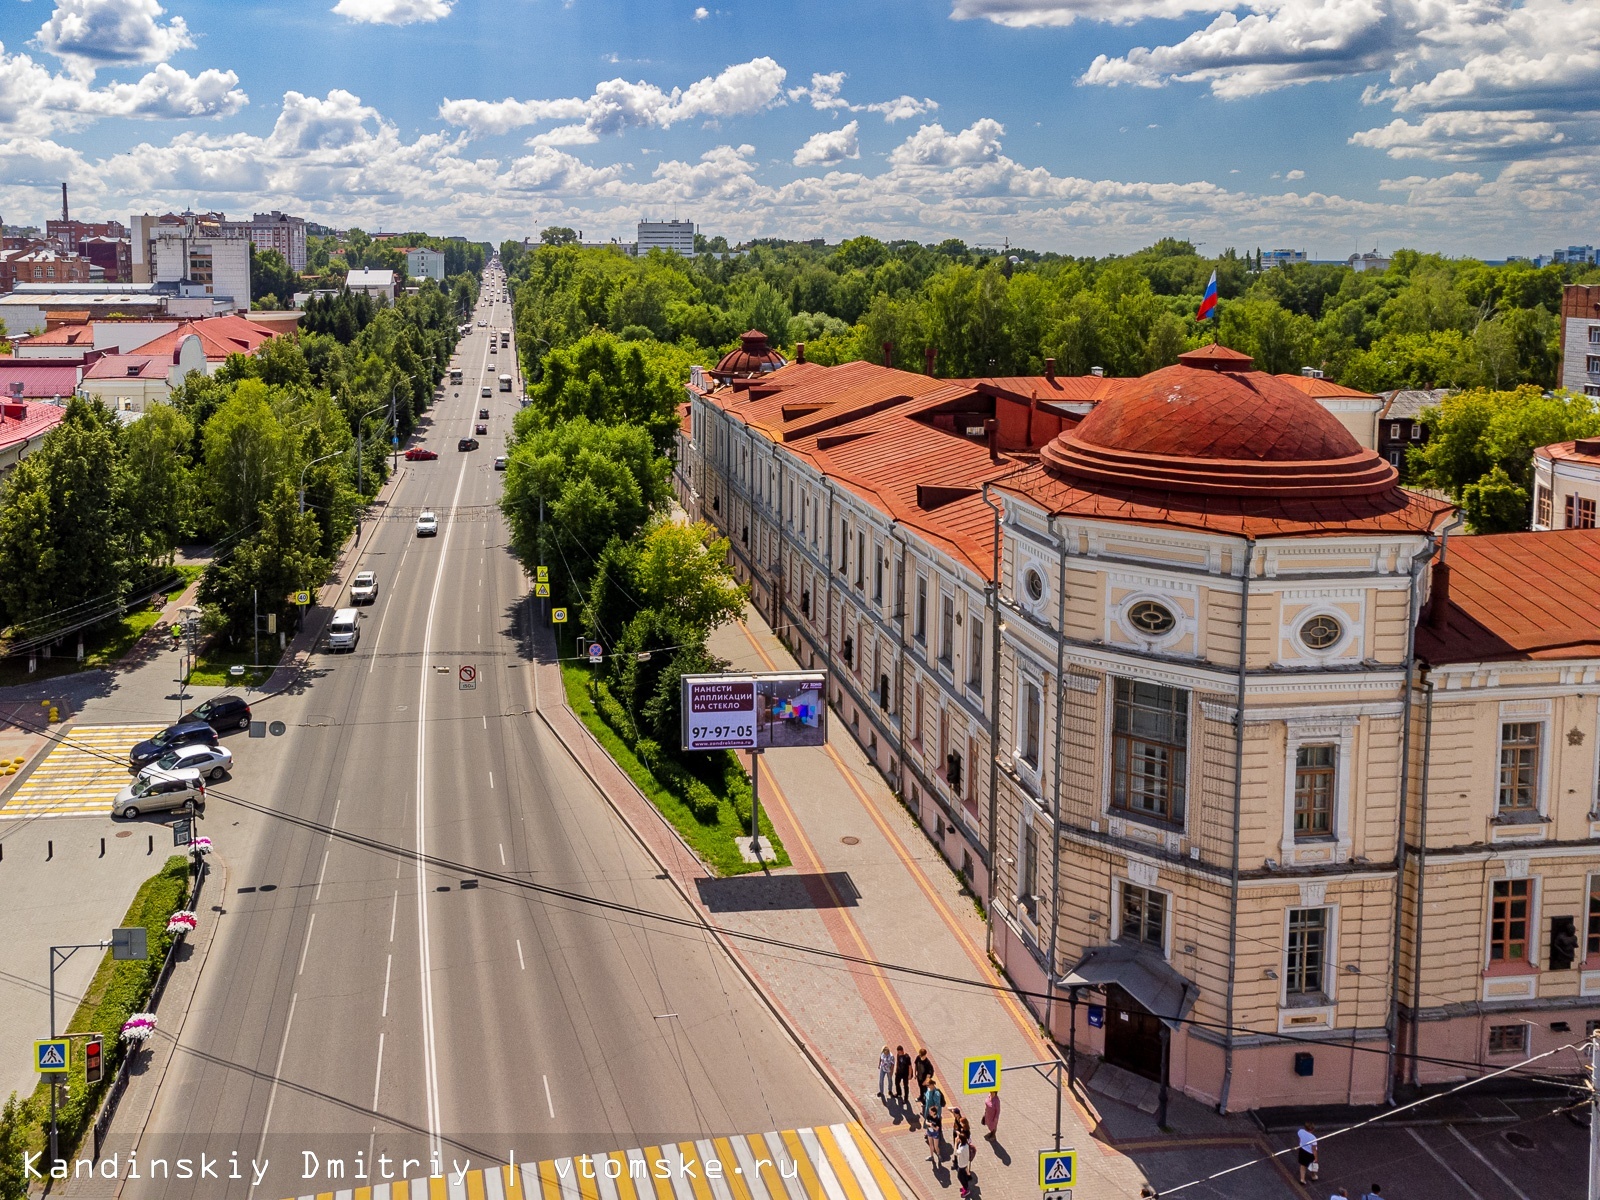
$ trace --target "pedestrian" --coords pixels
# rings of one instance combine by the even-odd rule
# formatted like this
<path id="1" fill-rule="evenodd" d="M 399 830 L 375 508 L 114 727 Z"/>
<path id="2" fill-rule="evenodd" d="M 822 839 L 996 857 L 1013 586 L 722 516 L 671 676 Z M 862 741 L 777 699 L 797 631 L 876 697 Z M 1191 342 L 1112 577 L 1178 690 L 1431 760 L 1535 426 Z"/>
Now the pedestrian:
<path id="1" fill-rule="evenodd" d="M 960 1187 L 960 1197 L 968 1197 L 971 1184 L 971 1175 L 970 1168 L 973 1157 L 973 1148 L 970 1141 L 970 1136 L 964 1137 L 957 1133 L 952 1158 L 955 1171 Z"/>
<path id="2" fill-rule="evenodd" d="M 1330 1200 L 1349 1200 L 1349 1194 L 1345 1187 L 1341 1186 L 1336 1188 L 1330 1197 Z"/>
<path id="3" fill-rule="evenodd" d="M 964 1136 L 970 1141 L 971 1132 L 970 1123 L 964 1115 L 959 1107 L 951 1106 L 950 1111 L 952 1122 L 952 1132 L 951 1139 L 953 1143 Z"/>
<path id="4" fill-rule="evenodd" d="M 1374 1181 L 1367 1193 L 1362 1196 L 1361 1200 L 1383 1200 L 1380 1185 Z"/>
<path id="5" fill-rule="evenodd" d="M 878 1063 L 878 1095 L 881 1101 L 888 1098 L 887 1094 L 893 1075 L 895 1064 L 895 1057 L 888 1046 L 884 1045 L 882 1049 Z"/>
<path id="6" fill-rule="evenodd" d="M 927 1139 L 930 1151 L 930 1160 L 938 1164 L 943 1161 L 943 1138 L 942 1134 L 943 1114 L 945 1099 L 934 1078 L 930 1077 L 923 1098 L 924 1119 Z"/>
<path id="7" fill-rule="evenodd" d="M 1317 1167 L 1317 1152 L 1318 1140 L 1315 1134 L 1315 1126 L 1307 1120 L 1297 1131 L 1298 1151 L 1299 1182 L 1303 1185 L 1308 1182 L 1308 1170 L 1312 1179 L 1316 1179 Z"/>
<path id="8" fill-rule="evenodd" d="M 909 1085 L 912 1069 L 912 1059 L 902 1046 L 896 1046 L 896 1053 L 894 1088 L 894 1096 L 904 1104 L 909 1105 Z"/>
<path id="9" fill-rule="evenodd" d="M 918 1051 L 914 1064 L 914 1074 L 919 1095 L 926 1091 L 928 1082 L 935 1073 L 925 1048 Z"/>
<path id="10" fill-rule="evenodd" d="M 998 1092 L 991 1092 L 986 1099 L 981 1121 L 986 1128 L 986 1138 L 993 1139 L 997 1136 L 997 1130 L 1000 1117 L 1001 1104 Z"/>

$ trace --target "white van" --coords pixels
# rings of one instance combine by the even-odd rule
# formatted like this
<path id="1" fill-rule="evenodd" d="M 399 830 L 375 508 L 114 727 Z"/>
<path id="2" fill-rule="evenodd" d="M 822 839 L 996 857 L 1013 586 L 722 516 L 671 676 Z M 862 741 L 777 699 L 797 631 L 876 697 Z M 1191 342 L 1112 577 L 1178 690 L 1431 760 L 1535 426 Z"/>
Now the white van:
<path id="1" fill-rule="evenodd" d="M 327 629 L 326 641 L 329 649 L 335 651 L 354 651 L 359 641 L 358 610 L 354 608 L 344 608 L 336 611 Z"/>

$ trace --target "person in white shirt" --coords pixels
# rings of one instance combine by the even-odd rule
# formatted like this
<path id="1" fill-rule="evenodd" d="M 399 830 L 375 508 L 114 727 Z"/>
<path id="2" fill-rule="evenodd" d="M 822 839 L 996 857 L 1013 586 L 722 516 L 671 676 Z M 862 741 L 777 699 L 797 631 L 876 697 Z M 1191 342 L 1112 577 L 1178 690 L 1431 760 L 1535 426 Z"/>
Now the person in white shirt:
<path id="1" fill-rule="evenodd" d="M 1302 1185 L 1306 1184 L 1308 1171 L 1317 1161 L 1317 1139 L 1314 1125 L 1308 1121 L 1297 1131 L 1299 1180 Z"/>

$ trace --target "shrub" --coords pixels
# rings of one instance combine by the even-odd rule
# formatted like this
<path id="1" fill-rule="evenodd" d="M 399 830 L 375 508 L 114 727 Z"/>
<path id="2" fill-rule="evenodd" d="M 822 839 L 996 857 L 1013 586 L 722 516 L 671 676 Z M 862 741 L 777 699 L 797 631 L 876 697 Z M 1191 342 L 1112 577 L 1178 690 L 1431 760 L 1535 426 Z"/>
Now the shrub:
<path id="1" fill-rule="evenodd" d="M 638 734 L 631 719 L 623 707 L 606 689 L 601 688 L 596 699 L 596 707 L 602 719 L 631 746 L 637 739 Z"/>
<path id="2" fill-rule="evenodd" d="M 683 799 L 695 818 L 700 823 L 709 825 L 717 823 L 720 815 L 720 802 L 715 794 L 701 781 L 690 779 Z"/>

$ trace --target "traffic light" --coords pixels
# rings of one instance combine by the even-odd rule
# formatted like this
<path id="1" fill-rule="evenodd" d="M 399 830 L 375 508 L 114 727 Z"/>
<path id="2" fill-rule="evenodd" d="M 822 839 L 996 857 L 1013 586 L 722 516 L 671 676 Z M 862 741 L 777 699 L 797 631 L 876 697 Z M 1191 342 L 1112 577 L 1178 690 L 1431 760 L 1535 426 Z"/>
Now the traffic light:
<path id="1" fill-rule="evenodd" d="M 103 1077 L 103 1040 L 97 1037 L 88 1040 L 85 1045 L 84 1057 L 86 1082 L 91 1085 L 100 1082 Z"/>

